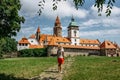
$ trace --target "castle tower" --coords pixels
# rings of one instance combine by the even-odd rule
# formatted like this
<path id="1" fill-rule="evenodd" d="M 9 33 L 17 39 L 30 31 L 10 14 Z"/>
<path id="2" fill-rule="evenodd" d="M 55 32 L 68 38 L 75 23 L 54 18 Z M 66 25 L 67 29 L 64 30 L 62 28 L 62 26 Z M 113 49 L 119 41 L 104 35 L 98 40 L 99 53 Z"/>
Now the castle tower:
<path id="1" fill-rule="evenodd" d="M 39 42 L 41 31 L 40 33 L 40 28 L 39 26 L 36 32 L 36 38 Z"/>
<path id="2" fill-rule="evenodd" d="M 58 16 L 57 17 L 54 25 L 53 32 L 54 32 L 53 35 L 56 35 L 58 37 L 62 37 L 62 29 L 60 20 Z"/>
<path id="3" fill-rule="evenodd" d="M 79 31 L 79 27 L 75 21 L 73 17 L 72 16 L 71 21 L 68 27 L 68 39 L 69 37 L 71 41 L 71 45 L 79 45 L 80 43 Z"/>

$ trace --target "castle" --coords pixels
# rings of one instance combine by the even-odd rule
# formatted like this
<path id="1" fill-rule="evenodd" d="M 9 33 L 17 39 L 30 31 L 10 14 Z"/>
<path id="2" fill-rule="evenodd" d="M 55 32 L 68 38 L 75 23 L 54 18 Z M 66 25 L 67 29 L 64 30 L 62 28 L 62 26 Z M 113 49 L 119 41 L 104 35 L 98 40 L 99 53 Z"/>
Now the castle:
<path id="1" fill-rule="evenodd" d="M 23 37 L 18 43 L 17 48 L 19 50 L 26 49 L 43 48 L 47 47 L 48 55 L 55 55 L 57 53 L 57 49 L 58 45 L 60 45 L 64 48 L 65 54 L 66 55 L 97 55 L 114 56 L 120 56 L 120 49 L 118 45 L 117 44 L 110 41 L 106 40 L 105 41 L 101 43 L 98 39 L 94 40 L 88 39 L 82 39 L 79 35 L 79 27 L 72 16 L 71 21 L 69 24 L 67 28 L 68 34 L 68 36 L 67 37 L 63 37 L 62 34 L 62 28 L 60 20 L 58 16 L 57 16 L 54 24 L 53 31 L 53 35 L 46 34 L 42 34 L 41 29 L 40 31 L 40 27 L 39 26 L 35 34 L 33 34 L 28 38 Z"/>

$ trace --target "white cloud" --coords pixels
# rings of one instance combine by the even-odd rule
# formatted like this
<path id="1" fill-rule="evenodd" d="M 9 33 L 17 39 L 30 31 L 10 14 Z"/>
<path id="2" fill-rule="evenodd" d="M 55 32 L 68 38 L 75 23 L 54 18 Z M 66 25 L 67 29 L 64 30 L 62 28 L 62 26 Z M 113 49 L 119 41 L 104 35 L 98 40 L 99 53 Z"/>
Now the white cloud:
<path id="1" fill-rule="evenodd" d="M 82 32 L 81 30 L 80 35 L 81 36 L 83 37 L 88 36 L 107 36 L 116 35 L 120 35 L 120 30 L 116 29 L 112 29 L 110 30 L 105 30 L 93 31 L 86 31 Z"/>
<path id="2" fill-rule="evenodd" d="M 120 8 L 119 8 L 115 6 L 114 5 L 112 11 L 111 16 L 107 17 L 106 18 L 106 14 L 104 13 L 106 10 L 106 5 L 104 5 L 103 8 L 102 16 L 98 16 L 97 13 L 98 15 L 97 10 L 97 8 L 93 6 L 91 8 L 89 11 L 90 14 L 89 15 L 90 18 L 86 19 L 86 21 L 85 21 L 81 24 L 79 25 L 83 27 L 81 28 L 85 28 L 97 26 L 103 25 L 101 26 L 105 27 L 120 27 L 120 21 L 119 23 L 120 19 Z"/>
<path id="3" fill-rule="evenodd" d="M 83 9 L 76 10 L 74 6 L 73 5 L 72 6 L 70 2 L 66 1 L 62 1 L 58 3 L 57 10 L 55 11 L 52 10 L 52 6 L 53 8 L 52 4 L 53 4 L 51 0 L 48 0 L 46 4 L 45 3 L 45 8 L 43 12 L 43 15 L 51 18 L 53 17 L 54 19 L 58 14 L 61 18 L 64 17 L 68 17 L 74 15 L 74 17 L 83 18 L 85 18 L 87 15 L 88 11 L 87 11 Z"/>
<path id="4" fill-rule="evenodd" d="M 52 0 L 47 0 L 45 3 L 44 9 L 42 15 L 44 15 L 46 17 L 51 18 L 55 18 L 58 14 L 61 18 L 66 17 L 71 17 L 73 15 L 75 16 L 73 17 L 84 18 L 87 16 L 88 13 L 89 12 L 83 9 L 79 9 L 77 11 L 73 5 L 72 5 L 70 1 L 69 2 L 67 1 L 63 1 L 59 2 L 57 7 L 58 7 L 56 11 L 53 11 L 52 6 L 53 8 L 53 4 Z M 37 14 L 37 13 L 39 9 L 39 8 L 38 4 L 40 0 L 20 0 L 22 5 L 21 11 L 21 15 L 22 14 L 25 16 L 29 17 L 33 17 L 39 14 Z"/>
<path id="5" fill-rule="evenodd" d="M 23 16 L 30 17 L 34 17 L 35 15 L 39 15 L 37 13 L 39 9 L 39 8 L 38 4 L 40 0 L 20 0 L 21 4 L 22 4 L 21 11 L 20 11 Z"/>

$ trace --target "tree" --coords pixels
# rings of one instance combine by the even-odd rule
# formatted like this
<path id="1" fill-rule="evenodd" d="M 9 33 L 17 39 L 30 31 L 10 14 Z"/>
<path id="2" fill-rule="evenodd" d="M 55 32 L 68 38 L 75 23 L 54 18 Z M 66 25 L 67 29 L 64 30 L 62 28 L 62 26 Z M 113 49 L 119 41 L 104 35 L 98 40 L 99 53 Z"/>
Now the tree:
<path id="1" fill-rule="evenodd" d="M 2 47 L 3 49 L 1 50 L 5 53 L 9 53 L 17 51 L 17 46 L 16 48 L 17 44 L 16 40 L 12 38 L 7 37 L 3 39 L 6 41 L 4 45 Z"/>
<path id="2" fill-rule="evenodd" d="M 98 15 L 100 16 L 103 9 L 103 5 L 106 4 L 107 4 L 107 8 L 105 14 L 106 12 L 106 16 L 110 16 L 113 5 L 115 2 L 115 0 L 95 0 L 94 8 L 95 7 L 99 8 L 98 9 Z M 77 9 L 84 5 L 84 4 L 86 0 L 73 0 L 73 2 L 75 5 L 76 9 Z M 41 0 L 38 5 L 40 8 L 38 12 L 40 16 L 42 12 L 42 9 L 44 9 L 44 5 L 46 0 Z M 63 0 L 53 0 L 53 10 L 56 10 L 57 8 L 57 4 L 61 1 Z M 65 0 L 64 0 L 62 1 L 67 1 Z"/>
<path id="3" fill-rule="evenodd" d="M 17 51 L 17 46 L 16 48 L 17 44 L 16 40 L 8 37 L 4 37 L 6 38 L 1 38 L 0 41 L 0 54 L 10 53 L 13 52 Z"/>
<path id="4" fill-rule="evenodd" d="M 20 1 L 18 0 L 0 0 L 0 39 L 4 37 L 7 37 L 16 36 L 17 33 L 20 29 L 21 25 L 21 23 L 23 23 L 25 19 L 23 18 L 25 17 L 19 16 L 18 10 L 19 11 L 21 7 Z"/>
<path id="5" fill-rule="evenodd" d="M 0 56 L 3 52 L 3 47 L 6 43 L 5 39 L 3 38 L 1 38 L 0 41 Z"/>

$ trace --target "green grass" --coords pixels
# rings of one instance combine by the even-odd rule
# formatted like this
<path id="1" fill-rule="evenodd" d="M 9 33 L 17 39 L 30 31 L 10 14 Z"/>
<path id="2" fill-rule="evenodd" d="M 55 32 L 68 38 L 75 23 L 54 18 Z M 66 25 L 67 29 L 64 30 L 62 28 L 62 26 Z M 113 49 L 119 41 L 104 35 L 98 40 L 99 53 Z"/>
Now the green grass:
<path id="1" fill-rule="evenodd" d="M 11 74 L 15 77 L 32 78 L 31 77 L 37 76 L 43 71 L 49 67 L 54 65 L 57 64 L 56 58 L 54 57 L 41 57 L 39 58 L 16 58 L 2 59 L 0 61 L 0 74 L 11 75 Z"/>
<path id="2" fill-rule="evenodd" d="M 75 60 L 74 62 L 70 68 L 65 75 L 63 80 L 120 80 L 120 57 L 97 57 L 99 56 L 93 57 L 83 57 L 77 56 L 76 58 L 75 56 Z"/>

